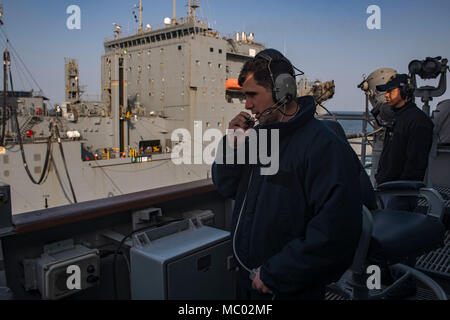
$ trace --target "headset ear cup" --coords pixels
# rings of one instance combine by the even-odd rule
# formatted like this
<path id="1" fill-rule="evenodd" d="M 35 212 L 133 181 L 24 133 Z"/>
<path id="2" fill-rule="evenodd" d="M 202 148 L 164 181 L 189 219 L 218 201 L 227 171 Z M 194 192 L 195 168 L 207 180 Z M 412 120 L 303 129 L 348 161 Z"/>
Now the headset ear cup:
<path id="1" fill-rule="evenodd" d="M 414 96 L 414 93 L 415 89 L 412 84 L 408 84 L 406 85 L 400 89 L 400 94 L 402 98 L 402 99 L 406 99 L 410 98 Z"/>
<path id="2" fill-rule="evenodd" d="M 287 73 L 282 73 L 276 77 L 273 90 L 273 96 L 275 102 L 289 103 L 297 97 L 297 90 L 295 78 L 291 75 Z"/>
<path id="3" fill-rule="evenodd" d="M 407 97 L 406 89 L 405 87 L 401 87 L 400 90 L 400 95 L 403 100 L 405 100 Z"/>
<path id="4" fill-rule="evenodd" d="M 413 84 L 409 84 L 408 87 L 408 96 L 412 98 L 414 98 L 414 95 L 415 89 Z"/>

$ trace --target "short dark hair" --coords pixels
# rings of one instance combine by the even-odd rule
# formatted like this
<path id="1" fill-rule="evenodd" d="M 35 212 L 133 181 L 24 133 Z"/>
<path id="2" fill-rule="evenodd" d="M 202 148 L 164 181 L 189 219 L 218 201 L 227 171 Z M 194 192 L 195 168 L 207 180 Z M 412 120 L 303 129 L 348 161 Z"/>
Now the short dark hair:
<path id="1" fill-rule="evenodd" d="M 267 89 L 271 90 L 273 89 L 273 85 L 269 70 L 268 69 L 268 61 L 264 59 L 257 59 L 253 58 L 247 61 L 246 61 L 242 68 L 238 79 L 238 83 L 241 87 L 246 80 L 249 75 L 252 74 L 257 84 Z"/>

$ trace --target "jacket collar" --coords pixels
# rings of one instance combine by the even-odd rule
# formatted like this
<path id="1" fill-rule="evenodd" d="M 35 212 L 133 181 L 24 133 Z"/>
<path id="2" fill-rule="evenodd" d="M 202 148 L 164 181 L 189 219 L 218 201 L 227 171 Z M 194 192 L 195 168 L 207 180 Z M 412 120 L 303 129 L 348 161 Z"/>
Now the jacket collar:
<path id="1" fill-rule="evenodd" d="M 397 116 L 405 112 L 405 110 L 409 109 L 413 107 L 416 107 L 416 104 L 414 102 L 410 101 L 408 101 L 403 107 L 399 108 L 393 108 L 393 110 L 396 115 Z"/>

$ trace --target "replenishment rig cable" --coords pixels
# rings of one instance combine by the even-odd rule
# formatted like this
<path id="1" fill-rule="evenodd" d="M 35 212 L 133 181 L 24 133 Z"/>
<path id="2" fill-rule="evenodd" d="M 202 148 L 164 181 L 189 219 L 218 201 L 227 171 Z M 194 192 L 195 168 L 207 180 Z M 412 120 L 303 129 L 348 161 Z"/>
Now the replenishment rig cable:
<path id="1" fill-rule="evenodd" d="M 69 184 L 71 191 L 73 197 L 74 203 L 77 203 L 76 195 L 75 194 L 71 179 L 69 174 L 67 165 L 63 148 L 61 141 L 61 139 L 58 126 L 56 124 L 55 129 L 56 136 L 60 151 L 63 162 L 64 167 Z"/>

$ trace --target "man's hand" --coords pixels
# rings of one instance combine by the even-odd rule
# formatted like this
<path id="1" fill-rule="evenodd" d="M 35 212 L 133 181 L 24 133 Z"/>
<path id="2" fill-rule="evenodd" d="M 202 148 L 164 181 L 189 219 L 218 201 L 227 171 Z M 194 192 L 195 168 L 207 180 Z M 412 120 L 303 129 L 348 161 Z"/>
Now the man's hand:
<path id="1" fill-rule="evenodd" d="M 246 134 L 249 129 L 253 128 L 255 122 L 252 118 L 250 114 L 242 111 L 230 121 L 228 129 L 233 131 L 228 134 L 228 144 L 234 148 L 241 144 L 245 141 Z M 236 132 L 238 136 L 239 134 L 239 139 L 236 135 Z"/>
<path id="2" fill-rule="evenodd" d="M 235 129 L 233 130 L 242 129 L 245 131 L 253 127 L 254 125 L 254 119 L 253 121 L 251 115 L 243 111 L 242 111 L 229 122 L 229 126 L 228 129 Z M 248 124 L 247 120 L 251 120 L 250 124 L 249 122 Z"/>
<path id="3" fill-rule="evenodd" d="M 273 292 L 261 281 L 260 276 L 260 267 L 259 267 L 256 272 L 255 278 L 253 279 L 252 286 L 253 289 L 261 292 L 267 294 L 273 294 Z"/>

